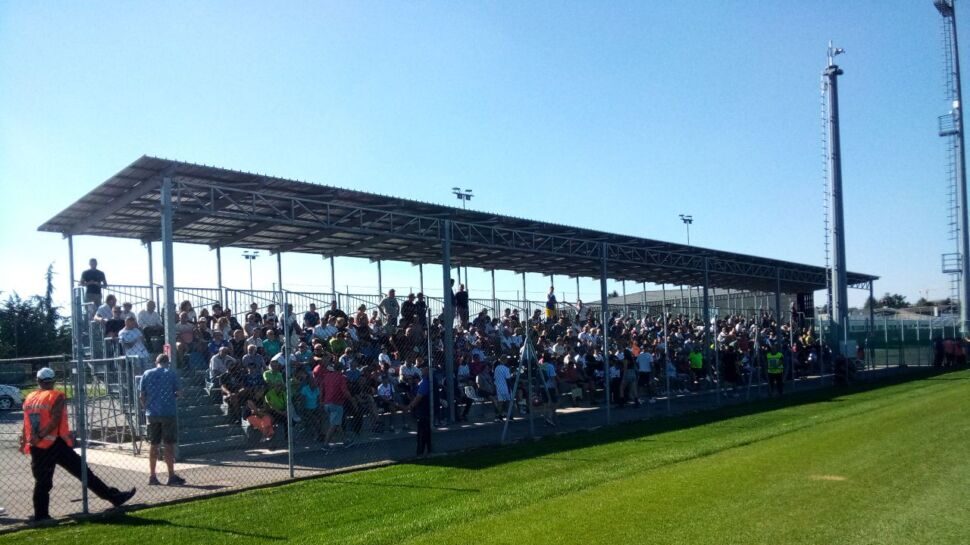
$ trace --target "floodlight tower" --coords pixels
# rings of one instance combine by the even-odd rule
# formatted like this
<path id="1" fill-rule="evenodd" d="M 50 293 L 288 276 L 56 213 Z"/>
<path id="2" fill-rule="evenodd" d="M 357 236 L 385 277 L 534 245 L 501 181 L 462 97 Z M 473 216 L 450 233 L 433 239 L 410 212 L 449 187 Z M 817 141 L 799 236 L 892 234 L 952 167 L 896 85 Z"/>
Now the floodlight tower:
<path id="1" fill-rule="evenodd" d="M 953 186 L 951 212 L 954 216 L 951 220 L 951 230 L 956 236 L 956 254 L 943 254 L 943 272 L 952 274 L 958 289 L 961 329 L 964 335 L 970 334 L 970 326 L 968 314 L 970 310 L 970 225 L 968 225 L 966 169 L 962 112 L 962 96 L 955 9 L 955 0 L 934 0 L 934 5 L 943 18 L 944 52 L 947 63 L 945 76 L 947 97 L 951 106 L 951 112 L 939 118 L 939 136 L 949 139 L 949 172 Z"/>
<path id="2" fill-rule="evenodd" d="M 828 184 L 831 220 L 831 236 L 833 255 L 831 277 L 831 297 L 832 305 L 829 311 L 831 326 L 831 345 L 836 354 L 841 354 L 844 348 L 843 344 L 847 339 L 848 323 L 847 281 L 841 162 L 837 77 L 844 73 L 835 63 L 835 57 L 846 52 L 841 48 L 835 48 L 829 41 L 827 66 L 823 71 L 828 109 L 826 120 L 828 128 L 828 144 L 827 156 L 829 180 Z"/>
<path id="3" fill-rule="evenodd" d="M 692 215 L 678 214 L 683 223 L 685 224 L 687 237 L 687 245 L 690 246 L 690 226 L 693 222 L 693 218 Z"/>
<path id="4" fill-rule="evenodd" d="M 259 255 L 259 251 L 251 251 L 247 250 L 242 253 L 242 256 L 248 261 L 249 267 L 250 292 L 253 290 L 253 275 L 252 268 L 253 262 Z"/>

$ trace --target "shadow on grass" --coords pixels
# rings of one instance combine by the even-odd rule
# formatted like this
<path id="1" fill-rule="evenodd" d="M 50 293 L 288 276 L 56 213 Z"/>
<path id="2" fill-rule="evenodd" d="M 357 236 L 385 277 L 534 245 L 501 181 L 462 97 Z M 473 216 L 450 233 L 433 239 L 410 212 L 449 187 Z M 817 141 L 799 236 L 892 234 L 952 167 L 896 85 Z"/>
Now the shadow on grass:
<path id="1" fill-rule="evenodd" d="M 669 417 L 656 415 L 648 419 L 621 423 L 594 431 L 578 430 L 553 436 L 543 437 L 541 441 L 526 441 L 500 447 L 492 446 L 468 450 L 464 453 L 405 462 L 416 465 L 473 470 L 484 469 L 521 460 L 552 455 L 556 455 L 565 461 L 582 461 L 565 455 L 572 450 L 632 440 L 657 441 L 649 436 L 706 425 L 745 416 L 821 402 L 844 402 L 844 396 L 920 380 L 968 380 L 963 377 L 948 377 L 944 375 L 961 370 L 910 369 L 910 372 L 889 375 L 854 384 L 850 386 L 829 386 L 814 390 L 796 392 L 781 398 L 770 398 L 716 408 L 702 408 L 697 411 Z M 742 430 L 751 427 L 737 426 Z"/>
<path id="2" fill-rule="evenodd" d="M 86 520 L 84 524 L 107 525 L 121 527 L 147 527 L 191 529 L 222 534 L 235 537 L 279 541 L 286 541 L 289 537 L 238 531 L 230 529 L 198 525 L 176 523 L 169 520 L 163 520 L 149 519 L 131 515 L 124 513 L 114 515 Z"/>
<path id="3" fill-rule="evenodd" d="M 477 488 L 466 488 L 448 487 L 425 485 L 405 484 L 401 484 L 382 482 L 368 482 L 354 481 L 336 480 L 332 478 L 319 481 L 324 484 L 347 485 L 380 488 L 388 488 L 421 489 L 471 493 L 479 493 L 482 491 Z"/>

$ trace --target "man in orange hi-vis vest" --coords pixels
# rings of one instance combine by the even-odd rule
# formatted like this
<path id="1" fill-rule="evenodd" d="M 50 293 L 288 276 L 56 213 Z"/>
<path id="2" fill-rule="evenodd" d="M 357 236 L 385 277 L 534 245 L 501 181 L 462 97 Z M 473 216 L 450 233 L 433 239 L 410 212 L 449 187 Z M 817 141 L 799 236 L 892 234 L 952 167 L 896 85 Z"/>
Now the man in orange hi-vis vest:
<path id="1" fill-rule="evenodd" d="M 58 464 L 80 481 L 82 472 L 82 460 L 73 448 L 73 439 L 69 430 L 65 394 L 54 389 L 55 372 L 49 368 L 43 368 L 37 373 L 38 389 L 27 396 L 23 404 L 24 423 L 20 442 L 22 451 L 31 456 L 31 467 L 35 482 L 33 494 L 34 521 L 50 520 L 49 503 L 55 469 Z M 135 493 L 135 489 L 123 492 L 114 487 L 109 487 L 88 469 L 87 474 L 88 486 L 96 495 L 117 507 L 128 501 Z"/>

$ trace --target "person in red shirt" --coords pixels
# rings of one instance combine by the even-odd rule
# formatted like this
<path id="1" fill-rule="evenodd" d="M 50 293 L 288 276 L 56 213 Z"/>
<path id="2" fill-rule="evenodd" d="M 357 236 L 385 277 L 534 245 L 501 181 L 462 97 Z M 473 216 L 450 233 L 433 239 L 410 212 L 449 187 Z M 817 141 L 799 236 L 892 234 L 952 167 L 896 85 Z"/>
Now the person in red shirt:
<path id="1" fill-rule="evenodd" d="M 313 372 L 314 379 L 321 391 L 321 396 L 329 421 L 329 425 L 324 440 L 324 445 L 329 446 L 335 434 L 343 431 L 344 404 L 348 401 L 356 408 L 357 402 L 349 391 L 346 379 L 342 372 L 336 370 L 332 359 L 321 362 L 316 366 Z M 343 443 L 347 444 L 346 438 Z"/>

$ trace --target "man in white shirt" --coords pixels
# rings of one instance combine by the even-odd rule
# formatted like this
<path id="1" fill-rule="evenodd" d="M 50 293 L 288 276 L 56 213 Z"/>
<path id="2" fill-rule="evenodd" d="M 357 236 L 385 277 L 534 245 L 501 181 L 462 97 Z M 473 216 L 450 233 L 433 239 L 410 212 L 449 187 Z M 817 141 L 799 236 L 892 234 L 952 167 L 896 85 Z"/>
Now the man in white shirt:
<path id="1" fill-rule="evenodd" d="M 511 372 L 504 359 L 500 359 L 497 364 L 493 373 L 496 392 L 496 397 L 500 415 L 503 419 L 508 409 L 507 403 L 512 402 L 512 397 L 508 382 L 511 377 Z"/>
<path id="2" fill-rule="evenodd" d="M 637 357 L 636 361 L 638 374 L 638 385 L 641 389 L 645 389 L 649 401 L 653 402 L 652 385 L 652 367 L 654 359 L 653 354 L 650 348 L 645 348 Z"/>
<path id="3" fill-rule="evenodd" d="M 226 346 L 222 346 L 216 354 L 211 357 L 209 364 L 209 376 L 212 387 L 219 388 L 219 377 L 228 371 L 228 367 L 236 362 L 235 358 L 229 355 L 230 348 Z"/>
<path id="4" fill-rule="evenodd" d="M 104 304 L 98 307 L 95 313 L 94 317 L 94 321 L 105 322 L 113 318 L 113 310 L 117 303 L 116 297 L 113 295 L 108 295 L 105 300 Z"/>
<path id="5" fill-rule="evenodd" d="M 137 316 L 137 322 L 138 326 L 146 337 L 153 335 L 159 335 L 163 333 L 164 326 L 160 315 L 156 310 L 156 305 L 154 301 L 148 301 L 146 304 L 146 309 L 139 312 Z"/>
<path id="6" fill-rule="evenodd" d="M 337 333 L 338 329 L 335 324 L 336 322 L 336 318 L 330 317 L 326 324 L 322 323 L 322 322 L 315 327 L 313 331 L 312 337 L 327 341 Z"/>

